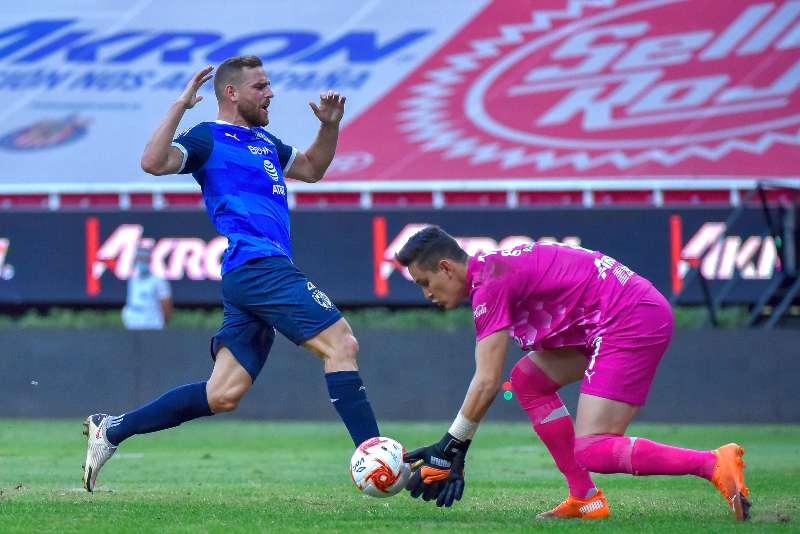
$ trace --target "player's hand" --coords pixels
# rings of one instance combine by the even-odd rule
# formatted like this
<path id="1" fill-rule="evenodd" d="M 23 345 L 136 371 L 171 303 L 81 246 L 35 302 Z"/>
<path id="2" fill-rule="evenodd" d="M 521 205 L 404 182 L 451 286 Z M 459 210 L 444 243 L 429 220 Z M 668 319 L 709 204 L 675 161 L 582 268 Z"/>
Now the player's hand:
<path id="1" fill-rule="evenodd" d="M 439 498 L 441 491 L 445 489 L 450 481 L 450 477 L 454 461 L 461 456 L 461 460 L 456 462 L 456 467 L 459 471 L 463 470 L 463 459 L 469 446 L 469 441 L 463 442 L 447 433 L 438 443 L 409 452 L 404 457 L 404 461 L 413 465 L 421 462 L 421 466 L 413 473 L 406 486 L 413 498 L 421 496 L 426 501 Z M 454 498 L 457 493 L 457 489 L 454 485 L 452 491 Z M 461 477 L 463 490 L 463 473 L 458 473 Z M 450 506 L 454 500 L 450 499 Z"/>
<path id="2" fill-rule="evenodd" d="M 182 94 L 179 96 L 178 100 L 187 110 L 192 108 L 199 102 L 204 98 L 196 93 L 202 85 L 212 78 L 211 73 L 213 69 L 213 66 L 208 66 L 197 72 L 187 84 Z"/>
<path id="3" fill-rule="evenodd" d="M 459 501 L 462 497 L 465 485 L 464 477 L 464 473 L 466 450 L 458 452 L 453 460 L 448 478 L 438 483 L 442 486 L 439 489 L 436 503 L 438 507 L 451 507 L 455 501 Z M 467 441 L 465 445 L 469 446 L 470 441 Z"/>
<path id="4" fill-rule="evenodd" d="M 320 104 L 318 105 L 313 102 L 308 102 L 315 115 L 323 125 L 338 125 L 342 118 L 344 113 L 344 105 L 347 98 L 337 92 L 330 91 L 320 94 Z"/>

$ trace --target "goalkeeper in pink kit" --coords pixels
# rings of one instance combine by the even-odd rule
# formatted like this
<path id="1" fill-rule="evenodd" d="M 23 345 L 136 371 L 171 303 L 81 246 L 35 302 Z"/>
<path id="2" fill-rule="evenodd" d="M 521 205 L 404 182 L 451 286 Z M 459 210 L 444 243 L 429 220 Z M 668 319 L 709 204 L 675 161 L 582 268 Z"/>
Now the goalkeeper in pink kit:
<path id="1" fill-rule="evenodd" d="M 450 310 L 469 296 L 476 327 L 476 370 L 459 413 L 441 442 L 409 452 L 405 460 L 421 465 L 407 485 L 412 496 L 437 501 L 437 506 L 450 506 L 463 495 L 465 455 L 479 424 L 500 388 L 509 335 L 527 352 L 510 371 L 514 393 L 569 486 L 569 497 L 554 509 L 539 514 L 539 518 L 572 518 L 599 519 L 609 516 L 608 501 L 592 481 L 590 472 L 641 475 L 694 475 L 711 481 L 725 498 L 738 521 L 749 518 L 749 492 L 744 480 L 743 448 L 733 442 L 712 451 L 690 450 L 624 434 L 630 422 L 645 401 L 657 367 L 670 341 L 673 330 L 672 311 L 667 301 L 650 282 L 607 255 L 578 247 L 541 242 L 469 257 L 451 236 L 434 225 L 415 234 L 397 255 L 398 262 L 405 266 L 428 300 Z M 557 392 L 563 385 L 582 380 L 575 424 Z"/>

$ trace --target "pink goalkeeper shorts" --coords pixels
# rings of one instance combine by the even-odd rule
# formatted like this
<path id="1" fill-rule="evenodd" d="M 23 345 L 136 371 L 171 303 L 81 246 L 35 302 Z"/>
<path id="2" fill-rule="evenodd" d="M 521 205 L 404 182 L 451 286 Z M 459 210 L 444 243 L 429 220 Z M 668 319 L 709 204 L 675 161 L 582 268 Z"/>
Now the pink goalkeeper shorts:
<path id="1" fill-rule="evenodd" d="M 651 285 L 640 301 L 624 315 L 614 321 L 605 333 L 594 340 L 593 347 L 587 355 L 589 360 L 580 391 L 587 394 L 640 406 L 645 404 L 657 367 L 669 344 L 673 331 L 673 316 L 671 306 L 660 292 Z"/>

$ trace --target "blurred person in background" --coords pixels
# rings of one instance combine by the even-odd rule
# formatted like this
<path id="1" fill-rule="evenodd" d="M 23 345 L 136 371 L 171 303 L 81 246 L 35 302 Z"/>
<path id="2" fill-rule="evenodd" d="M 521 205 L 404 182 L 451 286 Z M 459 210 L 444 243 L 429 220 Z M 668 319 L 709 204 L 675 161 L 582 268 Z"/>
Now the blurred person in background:
<path id="1" fill-rule="evenodd" d="M 151 259 L 151 251 L 146 248 L 139 248 L 136 254 L 133 275 L 128 279 L 126 303 L 122 311 L 122 320 L 125 327 L 130 330 L 161 330 L 169 323 L 173 306 L 169 282 L 152 272 L 150 267 Z"/>

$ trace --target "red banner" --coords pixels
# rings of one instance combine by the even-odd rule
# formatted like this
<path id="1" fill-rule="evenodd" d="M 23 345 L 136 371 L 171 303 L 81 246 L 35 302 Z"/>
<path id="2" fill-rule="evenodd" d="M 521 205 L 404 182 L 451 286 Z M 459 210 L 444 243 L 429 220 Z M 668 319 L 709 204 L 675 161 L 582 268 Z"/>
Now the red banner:
<path id="1" fill-rule="evenodd" d="M 492 2 L 407 77 L 346 126 L 328 180 L 403 180 L 638 177 L 796 177 L 800 152 L 800 2 L 735 0 L 533 0 Z"/>

